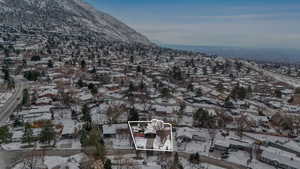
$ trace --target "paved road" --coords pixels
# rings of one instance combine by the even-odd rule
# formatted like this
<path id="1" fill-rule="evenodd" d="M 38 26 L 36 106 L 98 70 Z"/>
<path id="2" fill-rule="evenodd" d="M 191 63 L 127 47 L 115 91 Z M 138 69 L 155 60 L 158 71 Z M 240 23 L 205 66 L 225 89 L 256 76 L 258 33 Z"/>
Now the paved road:
<path id="1" fill-rule="evenodd" d="M 5 168 L 15 162 L 13 161 L 16 161 L 17 157 L 20 155 L 19 152 L 8 152 L 0 150 L 0 167 L 1 169 L 5 169 Z"/>
<path id="2" fill-rule="evenodd" d="M 11 97 L 9 98 L 0 110 L 0 124 L 4 124 L 8 119 L 9 117 L 14 111 L 21 102 L 22 100 L 23 91 L 26 87 L 26 85 L 23 81 L 19 80 L 16 81 L 16 86 L 15 91 Z"/>
<path id="3" fill-rule="evenodd" d="M 16 164 L 26 157 L 26 156 L 31 155 L 32 150 L 16 151 L 8 151 L 0 150 L 0 169 L 3 169 L 10 168 Z M 81 152 L 81 150 L 73 149 L 75 150 L 69 149 L 67 150 L 53 150 L 45 151 L 45 155 L 50 156 L 71 156 L 77 154 Z"/>
<path id="4" fill-rule="evenodd" d="M 31 150 L 19 151 L 1 151 L 0 149 L 0 169 L 5 168 L 11 165 L 18 160 L 28 153 Z M 229 169 L 247 169 L 247 167 L 237 164 L 230 162 L 217 159 L 206 156 L 200 156 L 201 162 L 210 164 L 224 168 Z M 55 150 L 50 150 L 46 151 L 45 155 L 52 156 L 68 156 L 76 154 L 81 152 L 81 150 L 70 150 L 72 149 L 62 150 L 57 149 Z M 117 149 L 113 150 L 109 148 L 106 152 L 107 155 L 130 155 L 128 154 L 134 155 L 136 154 L 135 150 L 125 149 Z M 189 159 L 191 153 L 179 152 L 178 151 L 178 155 L 184 158 Z"/>
<path id="5" fill-rule="evenodd" d="M 252 64 L 245 61 L 243 63 L 250 68 L 254 69 L 254 70 L 263 74 L 263 75 L 271 77 L 277 80 L 278 81 L 286 83 L 296 88 L 296 87 L 300 87 L 300 80 L 295 78 L 289 77 L 288 76 L 277 73 L 276 73 L 266 70 L 263 69 L 258 67 L 257 65 L 252 65 Z"/>
<path id="6" fill-rule="evenodd" d="M 201 162 L 204 163 L 213 164 L 211 165 L 217 166 L 228 169 L 247 169 L 247 167 L 234 163 L 227 161 L 221 160 L 206 156 L 200 155 Z M 118 149 L 120 150 L 108 150 L 106 154 L 109 155 L 121 155 L 136 154 L 134 150 Z M 184 158 L 189 159 L 191 154 L 191 153 L 182 152 L 178 152 L 178 155 Z"/>

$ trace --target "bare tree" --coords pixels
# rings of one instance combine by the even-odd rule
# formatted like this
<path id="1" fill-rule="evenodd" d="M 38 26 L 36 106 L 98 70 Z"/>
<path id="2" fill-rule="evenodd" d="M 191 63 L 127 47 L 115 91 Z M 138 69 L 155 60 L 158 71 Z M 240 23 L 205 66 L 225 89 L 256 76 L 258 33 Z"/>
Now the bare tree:
<path id="1" fill-rule="evenodd" d="M 247 120 L 247 116 L 244 114 L 243 114 L 238 118 L 236 119 L 237 129 L 237 135 L 240 136 L 241 140 L 243 136 L 243 132 L 248 128 L 251 126 L 249 121 Z"/>

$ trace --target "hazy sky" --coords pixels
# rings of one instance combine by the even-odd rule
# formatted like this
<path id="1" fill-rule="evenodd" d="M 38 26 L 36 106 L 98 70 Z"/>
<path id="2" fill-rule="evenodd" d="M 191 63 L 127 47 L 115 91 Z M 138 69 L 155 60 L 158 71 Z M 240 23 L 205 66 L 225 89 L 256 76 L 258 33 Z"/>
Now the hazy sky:
<path id="1" fill-rule="evenodd" d="M 169 44 L 202 45 L 238 46 L 249 47 L 300 48 L 300 0 L 85 0 L 97 8 L 114 16 L 145 35 L 151 40 Z"/>

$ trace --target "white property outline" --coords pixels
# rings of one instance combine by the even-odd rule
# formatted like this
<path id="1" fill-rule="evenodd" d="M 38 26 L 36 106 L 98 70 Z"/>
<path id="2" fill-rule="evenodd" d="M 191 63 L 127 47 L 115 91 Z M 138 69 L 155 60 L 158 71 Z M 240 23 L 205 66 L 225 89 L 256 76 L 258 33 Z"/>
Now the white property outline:
<path id="1" fill-rule="evenodd" d="M 128 121 L 128 123 L 132 139 L 133 139 L 134 146 L 136 150 L 149 151 L 153 151 L 168 152 L 173 152 L 174 147 L 173 146 L 173 134 L 172 129 L 173 131 L 172 124 L 170 123 L 163 123 L 164 125 L 168 125 L 170 126 L 171 136 L 171 141 L 170 146 L 171 144 L 171 150 L 167 150 L 155 149 L 146 149 L 138 148 L 136 145 L 135 139 L 133 133 L 131 126 L 130 122 L 131 123 L 151 123 L 151 121 Z M 156 119 L 151 119 L 154 120 L 158 120 Z M 161 119 L 160 121 L 162 121 Z"/>

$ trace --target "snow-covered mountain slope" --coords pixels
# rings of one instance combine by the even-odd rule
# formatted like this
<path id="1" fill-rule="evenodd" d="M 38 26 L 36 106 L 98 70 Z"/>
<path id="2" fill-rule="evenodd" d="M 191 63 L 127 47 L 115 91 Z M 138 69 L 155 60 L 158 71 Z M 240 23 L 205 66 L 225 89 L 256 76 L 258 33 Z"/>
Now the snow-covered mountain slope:
<path id="1" fill-rule="evenodd" d="M 136 43 L 151 44 L 147 38 L 111 16 L 105 13 L 98 11 L 91 6 L 80 0 L 0 0 L 0 24 L 19 26 L 33 27 L 47 31 L 55 31 L 63 33 L 92 33 L 103 39 L 113 41 L 122 41 L 132 43 Z"/>

